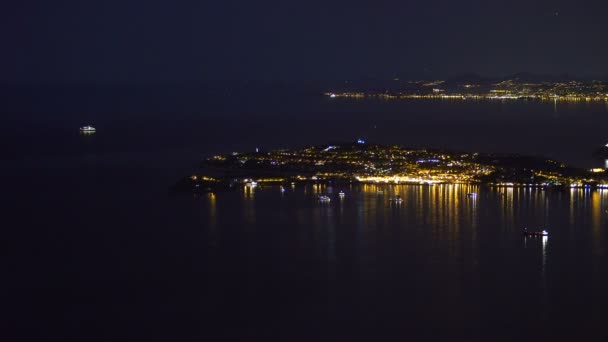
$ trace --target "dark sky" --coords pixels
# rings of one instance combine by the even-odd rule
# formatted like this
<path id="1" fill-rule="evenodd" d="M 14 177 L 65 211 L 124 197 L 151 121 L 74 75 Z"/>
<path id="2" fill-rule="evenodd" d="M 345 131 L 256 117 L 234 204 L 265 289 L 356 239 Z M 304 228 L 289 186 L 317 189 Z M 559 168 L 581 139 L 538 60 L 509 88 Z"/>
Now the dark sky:
<path id="1" fill-rule="evenodd" d="M 439 76 L 470 72 L 491 76 L 525 71 L 556 74 L 565 73 L 587 76 L 608 74 L 608 1 L 488 0 L 371 1 L 357 2 L 217 0 L 213 1 L 117 0 L 30 1 L 26 0 L 0 4 L 0 81 L 35 82 L 148 82 L 194 80 L 320 80 L 354 79 L 366 77 L 383 78 L 412 75 Z"/>

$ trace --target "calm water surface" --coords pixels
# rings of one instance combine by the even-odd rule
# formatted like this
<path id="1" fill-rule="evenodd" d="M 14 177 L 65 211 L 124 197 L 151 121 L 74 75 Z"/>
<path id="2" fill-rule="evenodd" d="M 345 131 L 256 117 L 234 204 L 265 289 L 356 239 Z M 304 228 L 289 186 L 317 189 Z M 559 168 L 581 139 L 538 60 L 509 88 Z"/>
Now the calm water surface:
<path id="1" fill-rule="evenodd" d="M 206 338 L 306 340 L 312 338 L 352 339 L 382 337 L 471 340 L 518 340 L 583 338 L 595 340 L 605 337 L 608 270 L 606 265 L 608 192 L 583 190 L 551 191 L 536 189 L 490 188 L 459 185 L 416 186 L 386 186 L 380 195 L 376 186 L 329 187 L 315 186 L 290 188 L 284 193 L 273 187 L 197 196 L 173 195 L 143 189 L 151 184 L 135 182 L 140 191 L 116 188 L 90 169 L 90 179 L 72 182 L 59 176 L 62 186 L 40 184 L 5 206 L 20 218 L 8 234 L 20 242 L 12 252 L 16 286 L 26 289 L 27 296 L 16 303 L 12 324 L 23 334 L 45 338 L 70 336 L 75 339 L 112 340 L 123 338 L 197 340 Z M 549 238 L 525 238 L 520 235 L 522 227 L 548 229 Z M 320 204 L 315 197 L 323 192 L 333 198 L 329 204 Z M 405 200 L 399 205 L 388 200 L 397 193 Z M 336 194 L 341 189 L 347 193 L 342 201 Z M 476 198 L 466 196 L 471 191 L 479 192 Z"/>
<path id="2" fill-rule="evenodd" d="M 6 122 L 2 127 L 2 223 L 8 267 L 5 326 L 11 340 L 80 341 L 151 340 L 167 341 L 234 340 L 491 340 L 568 340 L 607 341 L 608 271 L 607 258 L 608 192 L 599 190 L 554 191 L 525 188 L 498 188 L 457 185 L 417 186 L 385 186 L 381 195 L 375 186 L 326 187 L 316 186 L 289 188 L 282 194 L 276 186 L 199 196 L 170 193 L 168 189 L 177 178 L 191 172 L 204 154 L 262 147 L 273 148 L 348 139 L 366 134 L 378 141 L 408 145 L 542 154 L 585 167 L 595 165 L 589 151 L 607 138 L 599 127 L 607 123 L 605 106 L 562 107 L 556 111 L 553 105 L 437 104 L 428 108 L 419 105 L 328 103 L 322 101 L 300 107 L 280 102 L 269 105 L 225 109 L 239 119 L 200 117 L 193 115 L 93 115 L 85 121 L 99 127 L 96 135 L 85 137 L 75 131 L 84 118 L 65 114 L 50 118 L 39 113 Z M 549 230 L 549 238 L 524 238 L 521 234 L 521 228 Z M 333 197 L 328 205 L 316 201 L 318 193 Z M 388 200 L 397 193 L 405 200 L 399 206 Z M 297 118 L 278 116 L 291 107 Z M 341 189 L 347 193 L 342 201 L 336 195 Z M 466 197 L 468 192 L 478 192 L 477 198 Z"/>

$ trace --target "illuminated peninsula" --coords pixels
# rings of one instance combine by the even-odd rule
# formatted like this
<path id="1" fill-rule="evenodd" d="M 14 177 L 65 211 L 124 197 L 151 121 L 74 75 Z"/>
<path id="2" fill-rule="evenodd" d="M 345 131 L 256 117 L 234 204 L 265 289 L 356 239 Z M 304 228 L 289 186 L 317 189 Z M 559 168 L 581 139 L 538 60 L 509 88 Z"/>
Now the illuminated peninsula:
<path id="1" fill-rule="evenodd" d="M 396 146 L 368 144 L 361 139 L 353 143 L 332 144 L 285 150 L 244 152 L 212 156 L 203 161 L 200 170 L 180 182 L 180 188 L 198 191 L 212 191 L 218 189 L 228 189 L 248 184 L 307 182 L 345 182 L 407 184 L 431 184 L 444 183 L 448 184 L 465 183 L 489 184 L 499 186 L 554 187 L 608 187 L 608 181 L 605 170 L 601 168 L 588 170 L 570 167 L 553 160 L 527 156 L 503 154 L 468 153 L 426 149 L 413 149 Z"/>

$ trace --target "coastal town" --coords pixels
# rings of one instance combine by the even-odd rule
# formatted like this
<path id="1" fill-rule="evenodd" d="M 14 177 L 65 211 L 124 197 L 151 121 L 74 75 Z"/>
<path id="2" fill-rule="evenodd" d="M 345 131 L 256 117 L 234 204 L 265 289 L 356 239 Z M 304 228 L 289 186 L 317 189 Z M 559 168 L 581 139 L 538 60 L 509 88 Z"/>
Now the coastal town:
<path id="1" fill-rule="evenodd" d="M 522 73 L 499 79 L 487 79 L 474 75 L 470 75 L 442 80 L 403 80 L 396 78 L 390 81 L 376 82 L 355 82 L 347 81 L 324 94 L 331 98 L 355 98 L 406 99 L 443 99 L 466 100 L 529 100 L 552 101 L 608 101 L 608 82 L 599 80 L 587 80 L 571 79 L 566 77 L 549 79 L 539 76 Z"/>
<path id="2" fill-rule="evenodd" d="M 498 186 L 549 187 L 608 187 L 608 178 L 604 168 L 584 169 L 574 168 L 553 160 L 519 155 L 471 153 L 426 149 L 413 149 L 389 145 L 367 144 L 362 138 L 353 143 L 331 144 L 294 149 L 285 149 L 269 151 L 235 152 L 229 154 L 212 156 L 204 160 L 199 171 L 186 178 L 182 183 L 182 187 L 199 191 L 233 187 L 239 185 L 272 183 L 279 184 L 297 182 L 341 182 L 407 184 L 485 184 Z"/>

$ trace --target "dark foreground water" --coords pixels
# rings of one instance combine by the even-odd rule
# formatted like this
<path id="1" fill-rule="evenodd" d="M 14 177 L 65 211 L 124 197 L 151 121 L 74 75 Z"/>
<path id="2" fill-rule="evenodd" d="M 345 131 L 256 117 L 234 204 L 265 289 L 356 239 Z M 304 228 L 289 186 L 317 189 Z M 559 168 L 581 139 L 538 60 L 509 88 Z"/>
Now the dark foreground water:
<path id="1" fill-rule="evenodd" d="M 313 106 L 293 106 L 294 113 L 309 113 L 311 118 L 278 117 L 279 110 L 266 115 L 258 108 L 253 117 L 239 116 L 237 108 L 229 110 L 237 119 L 184 115 L 93 116 L 99 131 L 93 136 L 81 136 L 75 130 L 86 119 L 69 116 L 45 117 L 39 114 L 9 120 L 2 127 L 2 172 L 0 196 L 3 258 L 5 265 L 2 330 L 6 340 L 75 341 L 328 340 L 403 340 L 510 341 L 565 340 L 604 341 L 608 340 L 608 263 L 606 258 L 608 243 L 608 191 L 595 190 L 556 191 L 459 186 L 455 185 L 385 187 L 380 195 L 374 186 L 288 188 L 284 195 L 275 187 L 198 196 L 169 193 L 169 187 L 179 177 L 190 172 L 203 155 L 219 151 L 300 145 L 374 134 L 378 141 L 410 145 L 540 153 L 581 166 L 595 165 L 589 151 L 604 141 L 605 107 L 590 105 L 554 108 L 553 104 L 433 104 L 328 104 L 322 101 Z M 545 228 L 551 233 L 547 239 L 521 237 L 521 228 Z M 314 198 L 321 192 L 333 196 L 330 204 L 319 204 Z M 405 199 L 401 205 L 392 205 L 388 198 L 398 193 Z M 473 190 L 479 194 L 475 200 L 465 195 Z M 347 192 L 343 201 L 336 196 L 339 190 Z M 455 113 L 467 120 L 447 118 Z"/>
<path id="2" fill-rule="evenodd" d="M 53 180 L 63 186 L 34 180 L 36 187 L 2 203 L 18 220 L 2 228 L 19 244 L 9 245 L 11 315 L 7 324 L 21 336 L 43 340 L 305 340 L 402 339 L 447 340 L 605 340 L 608 273 L 606 261 L 608 192 L 583 190 L 549 191 L 534 189 L 490 188 L 455 185 L 421 186 L 386 186 L 379 195 L 375 186 L 331 187 L 319 186 L 297 187 L 281 193 L 277 187 L 195 196 L 169 196 L 165 192 L 142 188 L 154 185 L 135 182 L 136 186 L 119 188 L 104 179 L 103 171 L 84 168 L 79 179 L 59 175 Z M 547 227 L 549 238 L 523 238 L 520 232 L 525 225 L 532 229 Z M 329 193 L 333 200 L 327 205 L 314 200 L 318 193 Z M 388 199 L 399 193 L 405 202 L 396 205 Z M 338 188 L 347 192 L 343 201 L 337 197 Z M 480 194 L 474 199 L 466 196 L 471 190 Z"/>

